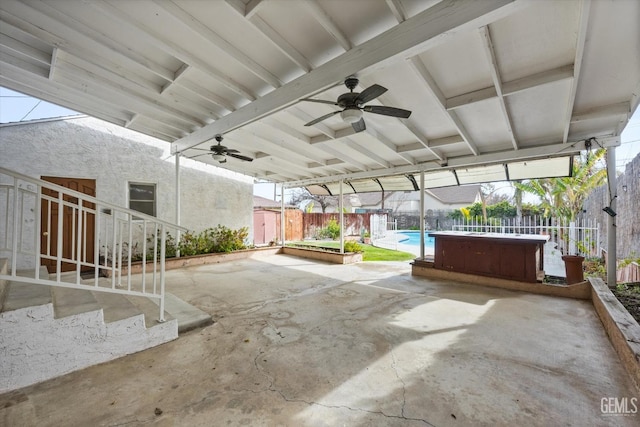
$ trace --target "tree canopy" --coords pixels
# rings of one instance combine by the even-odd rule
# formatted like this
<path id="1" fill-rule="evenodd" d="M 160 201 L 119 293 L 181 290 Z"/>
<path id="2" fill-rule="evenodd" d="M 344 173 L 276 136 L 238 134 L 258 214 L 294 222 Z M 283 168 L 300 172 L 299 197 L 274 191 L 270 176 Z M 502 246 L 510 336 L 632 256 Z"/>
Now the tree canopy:
<path id="1" fill-rule="evenodd" d="M 528 180 L 521 183 L 514 183 L 515 187 L 525 192 L 533 194 L 539 197 L 546 216 L 562 217 L 574 221 L 582 211 L 585 199 L 591 191 L 606 182 L 607 172 L 603 162 L 606 150 L 601 148 L 592 153 L 588 152 L 579 156 L 574 159 L 572 170 L 572 176 L 568 177 L 552 178 Z"/>

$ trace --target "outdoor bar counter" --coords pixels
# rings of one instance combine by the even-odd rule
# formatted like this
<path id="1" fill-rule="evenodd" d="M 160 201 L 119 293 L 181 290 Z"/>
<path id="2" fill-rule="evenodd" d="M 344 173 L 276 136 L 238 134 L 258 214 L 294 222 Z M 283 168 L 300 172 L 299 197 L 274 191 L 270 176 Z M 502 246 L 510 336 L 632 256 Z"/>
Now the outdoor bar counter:
<path id="1" fill-rule="evenodd" d="M 550 236 L 523 234 L 507 234 L 472 232 L 452 232 L 433 232 L 428 235 L 435 238 L 434 268 L 451 271 L 534 283 L 544 278 L 544 245 L 548 240 Z"/>

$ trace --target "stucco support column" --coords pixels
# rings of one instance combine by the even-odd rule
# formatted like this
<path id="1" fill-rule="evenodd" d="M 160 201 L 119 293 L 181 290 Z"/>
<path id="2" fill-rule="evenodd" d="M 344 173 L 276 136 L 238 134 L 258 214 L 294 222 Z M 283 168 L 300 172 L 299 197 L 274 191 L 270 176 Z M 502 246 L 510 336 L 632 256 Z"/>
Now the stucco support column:
<path id="1" fill-rule="evenodd" d="M 178 151 L 175 155 L 175 168 L 176 166 L 175 175 L 175 206 L 176 210 L 175 215 L 175 219 L 176 225 L 181 225 L 181 193 L 180 170 L 180 154 Z M 176 230 L 176 244 L 179 244 L 181 236 L 180 230 Z M 179 245 L 176 251 L 176 257 L 180 257 Z"/>
<path id="2" fill-rule="evenodd" d="M 343 254 L 344 252 L 344 223 L 343 200 L 343 181 L 341 178 L 339 186 L 340 193 L 339 200 L 339 212 L 340 234 L 340 253 Z"/>
<path id="3" fill-rule="evenodd" d="M 281 218 L 281 231 L 280 236 L 281 246 L 285 247 L 285 235 L 286 237 L 285 228 L 286 224 L 285 215 L 285 202 L 284 200 L 285 188 L 283 184 L 281 184 Z M 274 186 L 276 185 L 275 183 Z"/>
<path id="4" fill-rule="evenodd" d="M 420 259 L 424 260 L 425 256 L 425 226 L 424 222 L 425 218 L 425 201 L 424 178 L 424 171 L 421 171 L 420 174 Z"/>
<path id="5" fill-rule="evenodd" d="M 616 222 L 615 216 L 607 215 L 607 235 L 608 239 L 607 246 L 607 283 L 610 288 L 616 287 L 617 250 Z M 616 200 L 617 196 L 616 160 L 615 155 L 616 146 L 607 148 L 606 162 L 608 181 L 609 206 L 613 212 L 616 212 L 617 206 Z"/>

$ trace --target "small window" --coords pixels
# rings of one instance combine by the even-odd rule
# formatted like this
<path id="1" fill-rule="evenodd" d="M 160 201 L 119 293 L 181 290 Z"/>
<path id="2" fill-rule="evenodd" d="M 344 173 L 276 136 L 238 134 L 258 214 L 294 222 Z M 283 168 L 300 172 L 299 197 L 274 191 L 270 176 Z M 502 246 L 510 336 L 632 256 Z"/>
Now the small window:
<path id="1" fill-rule="evenodd" d="M 129 208 L 136 211 L 152 216 L 156 216 L 156 184 L 129 183 Z"/>

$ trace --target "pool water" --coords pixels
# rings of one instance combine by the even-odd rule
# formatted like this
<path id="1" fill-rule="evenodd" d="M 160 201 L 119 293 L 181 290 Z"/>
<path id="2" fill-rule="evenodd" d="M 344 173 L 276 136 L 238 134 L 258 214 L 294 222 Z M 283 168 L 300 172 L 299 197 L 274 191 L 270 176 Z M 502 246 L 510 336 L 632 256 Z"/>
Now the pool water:
<path id="1" fill-rule="evenodd" d="M 420 231 L 402 231 L 398 233 L 399 243 L 405 244 L 409 245 L 420 246 Z M 425 247 L 429 247 L 434 248 L 434 238 L 427 235 L 432 231 L 425 231 Z"/>

